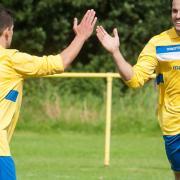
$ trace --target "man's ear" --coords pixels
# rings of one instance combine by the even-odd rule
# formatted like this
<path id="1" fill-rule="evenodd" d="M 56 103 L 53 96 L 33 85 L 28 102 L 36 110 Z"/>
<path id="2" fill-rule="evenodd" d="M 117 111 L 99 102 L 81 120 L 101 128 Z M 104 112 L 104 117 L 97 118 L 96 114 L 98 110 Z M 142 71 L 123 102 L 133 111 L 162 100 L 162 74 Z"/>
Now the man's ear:
<path id="1" fill-rule="evenodd" d="M 3 35 L 7 41 L 8 37 L 9 39 L 10 29 L 8 26 L 7 28 L 5 28 L 3 32 Z"/>

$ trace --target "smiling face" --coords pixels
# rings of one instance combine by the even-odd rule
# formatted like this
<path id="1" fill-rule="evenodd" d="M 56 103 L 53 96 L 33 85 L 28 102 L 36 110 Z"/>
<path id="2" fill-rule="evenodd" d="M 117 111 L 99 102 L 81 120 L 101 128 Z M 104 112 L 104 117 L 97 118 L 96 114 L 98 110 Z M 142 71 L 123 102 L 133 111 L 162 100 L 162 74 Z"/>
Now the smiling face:
<path id="1" fill-rule="evenodd" d="M 178 35 L 180 36 L 180 0 L 173 0 L 172 5 L 172 21 Z"/>

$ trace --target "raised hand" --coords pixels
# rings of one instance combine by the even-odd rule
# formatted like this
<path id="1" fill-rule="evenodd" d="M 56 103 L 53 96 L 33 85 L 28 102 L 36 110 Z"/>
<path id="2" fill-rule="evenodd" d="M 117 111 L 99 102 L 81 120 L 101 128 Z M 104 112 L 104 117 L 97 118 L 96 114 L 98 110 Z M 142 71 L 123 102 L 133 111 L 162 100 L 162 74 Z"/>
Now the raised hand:
<path id="1" fill-rule="evenodd" d="M 114 53 L 117 51 L 119 51 L 119 47 L 120 45 L 118 33 L 116 27 L 113 31 L 113 35 L 115 36 L 110 36 L 102 26 L 97 26 L 96 30 L 96 34 L 99 40 L 103 46 L 106 50 L 113 54 Z"/>
<path id="2" fill-rule="evenodd" d="M 96 24 L 97 18 L 96 16 L 95 18 L 95 12 L 92 8 L 91 10 L 88 10 L 82 19 L 79 25 L 78 24 L 78 19 L 76 18 L 74 18 L 74 24 L 73 29 L 76 35 L 77 36 L 78 36 L 84 39 L 85 40 L 86 40 L 90 37 L 93 32 L 95 24 Z"/>

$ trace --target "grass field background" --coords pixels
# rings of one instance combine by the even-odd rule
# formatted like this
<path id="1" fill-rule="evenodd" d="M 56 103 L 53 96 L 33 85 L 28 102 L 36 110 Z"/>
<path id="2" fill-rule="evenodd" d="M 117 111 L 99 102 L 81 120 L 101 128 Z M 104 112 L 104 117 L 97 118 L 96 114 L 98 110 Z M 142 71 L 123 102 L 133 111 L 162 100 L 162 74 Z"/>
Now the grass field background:
<path id="1" fill-rule="evenodd" d="M 129 133 L 121 135 L 112 134 L 111 143 L 111 158 L 109 167 L 103 167 L 104 151 L 104 133 L 97 134 L 72 132 L 64 131 L 56 133 L 40 133 L 32 132 L 16 131 L 11 147 L 16 163 L 18 180 L 54 180 L 58 179 L 63 180 L 145 180 L 169 180 L 174 178 L 169 168 L 169 165 L 164 152 L 163 142 L 160 135 L 135 134 Z"/>
<path id="2" fill-rule="evenodd" d="M 111 150 L 111 158 L 109 167 L 104 167 L 103 163 L 104 159 L 104 138 L 106 103 L 106 88 L 98 85 L 99 93 L 88 93 L 88 88 L 78 93 L 66 92 L 61 90 L 62 85 L 57 87 L 58 81 L 54 81 L 54 86 L 50 85 L 47 80 L 37 81 L 38 87 L 33 89 L 30 83 L 25 88 L 24 97 L 19 122 L 15 132 L 11 147 L 16 163 L 18 180 L 99 180 L 169 180 L 173 179 L 173 175 L 170 169 L 164 150 L 164 146 L 156 118 L 157 96 L 156 89 L 153 82 L 141 89 L 135 90 L 125 90 L 122 93 L 117 85 L 113 88 L 112 109 L 112 127 Z M 74 82 L 73 90 L 77 88 L 80 83 L 78 80 Z M 88 87 L 92 84 L 87 81 Z M 113 80 L 113 83 L 120 83 Z M 97 83 L 102 82 L 98 80 Z"/>

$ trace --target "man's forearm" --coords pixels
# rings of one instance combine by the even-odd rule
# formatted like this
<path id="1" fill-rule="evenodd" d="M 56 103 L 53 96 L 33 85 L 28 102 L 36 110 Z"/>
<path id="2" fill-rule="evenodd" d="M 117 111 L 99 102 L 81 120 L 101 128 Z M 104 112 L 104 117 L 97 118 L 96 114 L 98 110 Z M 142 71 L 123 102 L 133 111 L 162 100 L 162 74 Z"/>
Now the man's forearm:
<path id="1" fill-rule="evenodd" d="M 83 38 L 79 36 L 75 36 L 74 40 L 71 43 L 71 44 L 60 53 L 61 56 L 63 61 L 64 69 L 66 69 L 72 62 L 76 57 L 80 51 L 85 41 L 85 39 L 83 39 Z"/>
<path id="2" fill-rule="evenodd" d="M 127 81 L 128 80 L 130 80 L 133 76 L 133 71 L 132 67 L 124 58 L 119 50 L 113 53 L 112 54 L 113 57 L 116 64 L 118 68 L 118 70 L 123 79 Z"/>

